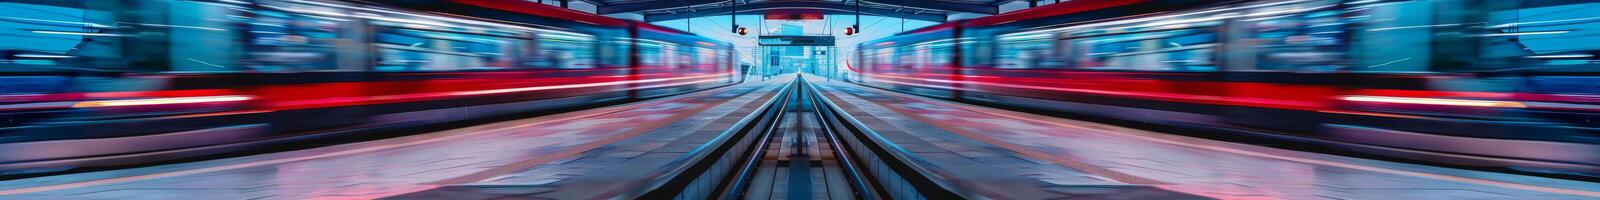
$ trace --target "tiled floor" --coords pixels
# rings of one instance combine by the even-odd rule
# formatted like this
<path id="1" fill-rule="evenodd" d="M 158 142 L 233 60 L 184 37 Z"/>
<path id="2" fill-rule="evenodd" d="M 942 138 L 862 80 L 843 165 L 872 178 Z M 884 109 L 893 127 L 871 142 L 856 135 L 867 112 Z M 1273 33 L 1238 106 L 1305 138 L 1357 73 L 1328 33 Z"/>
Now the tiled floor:
<path id="1" fill-rule="evenodd" d="M 1062 166 L 1096 177 L 1102 177 L 1124 183 L 1156 186 L 1164 189 L 1224 199 L 1600 199 L 1600 184 L 1520 175 L 1465 170 L 1363 159 L 1246 145 L 1150 132 L 1106 125 L 958 104 L 834 82 L 820 86 L 844 102 L 858 106 L 871 115 L 892 120 L 915 121 L 962 137 L 943 139 L 950 141 L 980 141 Z M 1041 181 L 1065 185 L 1102 183 L 1072 181 L 1052 181 L 1041 177 Z M 934 134 L 922 134 L 918 137 L 938 136 Z M 983 156 L 962 154 L 966 157 Z"/>

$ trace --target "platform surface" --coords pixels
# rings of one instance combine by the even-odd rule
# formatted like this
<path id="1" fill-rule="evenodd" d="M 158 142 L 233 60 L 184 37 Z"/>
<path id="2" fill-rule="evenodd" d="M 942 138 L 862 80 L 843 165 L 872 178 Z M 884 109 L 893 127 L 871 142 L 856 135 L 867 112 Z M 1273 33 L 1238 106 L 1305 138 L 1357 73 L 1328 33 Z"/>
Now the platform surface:
<path id="1" fill-rule="evenodd" d="M 654 100 L 473 126 L 420 134 L 315 148 L 192 162 L 0 181 L 0 199 L 482 199 L 513 198 L 591 199 L 627 196 L 666 176 L 663 170 L 684 164 L 682 158 L 723 132 L 771 98 L 789 79 L 784 77 Z M 815 78 L 809 80 L 831 101 L 875 133 L 912 155 L 912 161 L 961 194 L 999 199 L 1081 198 L 1086 199 L 1600 199 L 1600 183 L 1376 160 L 1212 140 L 964 104 Z"/>
<path id="2" fill-rule="evenodd" d="M 981 142 L 1023 155 L 1032 161 L 1041 160 L 1071 169 L 1075 173 L 1023 174 L 1043 181 L 1065 186 L 1105 184 L 1080 177 L 1095 177 L 1122 184 L 1147 185 L 1169 190 L 1220 199 L 1600 199 L 1600 183 L 1392 162 L 1242 144 L 1152 132 L 1143 130 L 957 103 L 839 82 L 819 82 L 819 86 L 836 98 L 862 108 L 867 114 L 902 124 L 918 124 L 935 127 L 946 134 L 919 133 L 918 137 L 933 141 Z M 974 157 L 987 156 L 974 153 L 959 153 L 951 156 Z"/>
<path id="3" fill-rule="evenodd" d="M 655 100 L 454 129 L 450 130 L 326 147 L 176 164 L 0 181 L 0 199 L 370 199 L 393 196 L 455 185 L 528 179 L 515 174 L 548 174 L 539 166 L 555 163 L 587 163 L 570 161 L 586 152 L 609 152 L 608 145 L 649 134 L 653 130 L 672 130 L 685 123 L 698 123 L 697 118 L 726 104 L 743 104 L 771 91 L 784 80 L 749 81 L 743 84 Z"/>

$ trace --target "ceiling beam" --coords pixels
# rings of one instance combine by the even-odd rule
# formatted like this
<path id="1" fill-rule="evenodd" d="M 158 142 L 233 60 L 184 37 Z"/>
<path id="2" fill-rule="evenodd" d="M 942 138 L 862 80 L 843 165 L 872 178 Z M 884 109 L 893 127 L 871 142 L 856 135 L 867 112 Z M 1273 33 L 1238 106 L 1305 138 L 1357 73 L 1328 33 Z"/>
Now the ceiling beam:
<path id="1" fill-rule="evenodd" d="M 740 12 L 752 11 L 802 9 L 811 10 L 820 10 L 827 14 L 853 14 L 855 10 L 855 5 L 835 2 L 807 1 L 796 1 L 792 2 L 782 1 L 761 1 L 739 5 Z M 644 20 L 650 22 L 662 21 L 700 17 L 726 15 L 730 13 L 731 9 L 727 7 L 717 7 L 715 8 L 701 8 L 694 12 L 662 13 L 644 14 Z M 947 18 L 945 14 L 923 13 L 917 13 L 913 11 L 905 11 L 897 12 L 892 9 L 862 7 L 861 12 L 865 15 L 892 17 L 935 22 L 944 22 Z"/>
<path id="2" fill-rule="evenodd" d="M 708 4 L 728 2 L 730 0 L 651 0 L 649 1 L 642 1 L 626 3 L 620 3 L 601 5 L 597 9 L 597 13 L 602 15 L 606 14 L 625 13 L 676 8 L 703 5 Z"/>
<path id="3" fill-rule="evenodd" d="M 1023 1 L 1021 0 L 997 0 L 992 4 L 997 7 L 999 7 L 998 6 L 1013 2 L 1018 1 Z M 1042 0 L 1041 2 L 1043 2 Z"/>
<path id="4" fill-rule="evenodd" d="M 589 4 L 594 5 L 598 7 L 604 5 L 605 3 L 601 0 L 572 0 L 575 1 L 584 2 Z"/>
<path id="5" fill-rule="evenodd" d="M 931 10 L 938 10 L 956 12 L 987 14 L 998 14 L 998 6 L 984 3 L 972 3 L 956 2 L 936 0 L 861 0 L 864 2 L 868 2 L 876 4 L 898 6 Z"/>

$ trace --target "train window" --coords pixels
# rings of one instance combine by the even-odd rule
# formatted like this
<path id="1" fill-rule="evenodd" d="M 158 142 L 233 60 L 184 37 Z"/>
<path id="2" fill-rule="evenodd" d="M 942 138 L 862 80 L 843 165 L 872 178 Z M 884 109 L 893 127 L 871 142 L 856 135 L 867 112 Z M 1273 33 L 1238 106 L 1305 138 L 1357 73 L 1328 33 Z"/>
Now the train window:
<path id="1" fill-rule="evenodd" d="M 869 49 L 863 52 L 862 63 L 858 67 L 862 70 L 870 72 L 890 72 L 899 69 L 894 65 L 895 56 L 894 47 L 890 46 L 873 45 L 869 46 L 862 46 L 862 48 Z"/>
<path id="2" fill-rule="evenodd" d="M 1158 29 L 1142 30 L 1114 31 L 1122 34 L 1091 34 L 1070 39 L 1071 45 L 1070 64 L 1064 64 L 1079 69 L 1118 70 L 1162 71 L 1217 71 L 1216 49 L 1219 45 L 1216 24 L 1204 23 L 1196 27 L 1180 26 L 1176 28 L 1162 27 Z"/>
<path id="3" fill-rule="evenodd" d="M 992 39 L 984 38 L 963 38 L 959 45 L 961 50 L 962 66 L 965 67 L 982 67 L 993 66 L 994 59 L 992 58 L 994 54 L 993 51 Z"/>
<path id="4" fill-rule="evenodd" d="M 719 70 L 717 71 L 730 71 L 734 70 L 735 56 L 734 52 L 726 50 L 715 50 L 717 55 L 716 61 L 718 64 L 717 66 Z"/>
<path id="5" fill-rule="evenodd" d="M 666 50 L 672 44 L 653 40 L 639 40 L 638 47 L 638 57 L 640 65 L 647 66 L 657 67 L 665 65 L 668 63 L 664 57 L 671 54 Z"/>
<path id="6" fill-rule="evenodd" d="M 1460 46 L 1476 46 L 1478 58 L 1469 62 L 1471 67 L 1466 69 L 1446 69 L 1450 70 L 1502 70 L 1563 71 L 1600 71 L 1600 38 L 1594 35 L 1600 35 L 1600 12 L 1595 12 L 1600 6 L 1600 2 L 1576 0 L 1549 0 L 1545 1 L 1499 1 L 1475 5 L 1481 6 L 1482 13 L 1467 13 L 1474 16 L 1464 17 L 1485 19 L 1487 27 L 1469 30 L 1477 34 L 1470 34 L 1477 44 Z"/>
<path id="7" fill-rule="evenodd" d="M 1600 71 L 1600 39 L 1586 36 L 1600 34 L 1600 13 L 1587 11 L 1600 8 L 1600 2 L 1573 0 L 1551 0 L 1547 1 L 1388 1 L 1350 7 L 1351 30 L 1355 39 L 1352 53 L 1356 59 L 1355 64 L 1347 69 L 1358 72 L 1480 71 Z"/>
<path id="8" fill-rule="evenodd" d="M 666 67 L 681 68 L 682 66 L 679 58 L 681 58 L 679 55 L 683 53 L 681 50 L 682 46 L 676 44 L 666 43 L 662 45 L 661 53 L 659 59 L 658 65 Z"/>
<path id="9" fill-rule="evenodd" d="M 704 72 L 712 72 L 720 68 L 719 63 L 717 59 L 719 53 L 713 49 L 707 48 L 698 48 L 693 48 L 695 53 L 691 55 L 695 55 L 694 61 L 694 65 L 697 71 Z"/>
<path id="10" fill-rule="evenodd" d="M 917 57 L 916 57 L 914 48 L 910 45 L 904 45 L 900 46 L 894 47 L 893 54 L 893 64 L 894 68 L 903 69 L 908 69 L 915 68 L 916 62 Z"/>
<path id="11" fill-rule="evenodd" d="M 601 67 L 625 67 L 630 65 L 631 57 L 631 53 L 629 53 L 632 47 L 632 43 L 627 41 L 630 39 L 618 37 L 612 37 L 610 38 L 601 38 L 601 42 L 599 42 L 599 48 L 597 56 L 598 61 L 597 65 Z"/>
<path id="12" fill-rule="evenodd" d="M 1241 46 L 1242 51 L 1231 53 L 1247 55 L 1249 62 L 1236 62 L 1230 66 L 1230 70 L 1251 71 L 1257 70 L 1274 71 L 1299 71 L 1306 72 L 1343 70 L 1351 64 L 1348 36 L 1345 30 L 1348 20 L 1344 18 L 1342 10 L 1337 9 L 1338 1 L 1314 1 L 1312 2 L 1262 7 L 1247 10 L 1244 16 L 1237 19 L 1238 25 L 1234 28 L 1238 40 L 1234 44 Z"/>
<path id="13" fill-rule="evenodd" d="M 1001 68 L 1015 69 L 1036 68 L 1059 68 L 1065 65 L 1060 56 L 1056 50 L 1056 32 L 1037 32 L 1039 33 L 1004 35 L 997 38 L 998 50 L 996 56 L 996 67 Z"/>
<path id="14" fill-rule="evenodd" d="M 129 70 L 130 65 L 124 54 L 125 43 L 134 37 L 121 37 L 133 33 L 138 30 L 120 29 L 116 26 L 119 21 L 132 21 L 128 19 L 118 19 L 117 11 L 125 6 L 132 8 L 127 2 L 113 1 L 14 1 L 0 3 L 0 8 L 7 12 L 0 12 L 0 42 L 0 59 L 0 72 L 13 71 L 88 71 Z"/>
<path id="15" fill-rule="evenodd" d="M 910 67 L 904 67 L 900 65 L 901 59 L 910 59 L 901 57 L 903 51 L 900 46 L 889 46 L 887 47 L 882 47 L 878 49 L 878 57 L 881 62 L 878 63 L 874 66 L 880 70 L 886 70 L 891 71 Z"/>
<path id="16" fill-rule="evenodd" d="M 537 49 L 533 57 L 528 59 L 524 65 L 529 67 L 575 69 L 591 68 L 595 67 L 596 57 L 596 40 L 594 36 L 585 34 L 562 32 L 541 32 L 537 34 L 537 42 L 534 44 Z"/>
<path id="17" fill-rule="evenodd" d="M 1435 26 L 1435 9 L 1433 5 L 1439 2 L 1421 1 L 1398 1 L 1359 5 L 1349 8 L 1351 14 L 1347 17 L 1349 34 L 1353 37 L 1351 53 L 1355 63 L 1345 69 L 1355 72 L 1429 72 L 1434 52 L 1432 38 L 1437 34 L 1445 33 L 1441 26 Z"/>
<path id="18" fill-rule="evenodd" d="M 503 33 L 492 31 L 468 31 L 417 29 L 408 27 L 403 24 L 395 24 L 384 22 L 373 22 L 378 26 L 376 42 L 380 61 L 374 69 L 378 71 L 426 71 L 488 69 L 503 69 L 515 66 L 518 47 L 526 44 L 527 40 L 509 33 Z"/>
<path id="19" fill-rule="evenodd" d="M 929 42 L 916 44 L 912 46 L 916 51 L 916 65 L 920 68 L 935 68 L 952 67 L 951 65 L 954 50 L 952 46 L 954 41 L 950 40 L 936 40 Z"/>
<path id="20" fill-rule="evenodd" d="M 275 1 L 263 1 L 252 17 L 240 20 L 250 30 L 243 34 L 246 42 L 242 63 L 251 71 L 309 71 L 332 70 L 361 70 L 366 63 L 351 63 L 352 60 L 361 60 L 359 54 L 363 51 L 350 48 L 359 46 L 350 30 L 355 27 L 353 20 L 342 18 L 347 11 L 325 6 L 316 6 Z M 348 60 L 341 66 L 340 59 Z"/>
<path id="21" fill-rule="evenodd" d="M 668 61 L 670 65 L 676 68 L 685 69 L 693 67 L 693 59 L 694 51 L 695 47 L 691 46 L 681 45 L 674 45 L 672 50 L 673 54 L 668 57 Z"/>
<path id="22" fill-rule="evenodd" d="M 61 0 L 57 1 L 12 1 L 0 2 L 0 20 L 0 42 L 0 63 L 0 71 L 136 71 L 145 72 L 178 71 L 195 72 L 237 71 L 242 69 L 236 62 L 239 50 L 238 40 L 241 30 L 235 25 L 248 18 L 243 17 L 241 5 L 204 1 L 115 1 Z"/>
<path id="23" fill-rule="evenodd" d="M 236 17 L 246 12 L 238 10 L 240 5 L 221 4 L 212 2 L 194 1 L 166 1 L 167 17 L 160 25 L 153 23 L 139 23 L 148 30 L 165 32 L 168 42 L 166 56 L 168 71 L 197 72 L 230 72 L 250 69 L 249 66 L 242 66 L 238 59 L 244 50 L 241 41 L 241 35 L 249 33 L 247 29 L 235 28 L 249 20 Z"/>

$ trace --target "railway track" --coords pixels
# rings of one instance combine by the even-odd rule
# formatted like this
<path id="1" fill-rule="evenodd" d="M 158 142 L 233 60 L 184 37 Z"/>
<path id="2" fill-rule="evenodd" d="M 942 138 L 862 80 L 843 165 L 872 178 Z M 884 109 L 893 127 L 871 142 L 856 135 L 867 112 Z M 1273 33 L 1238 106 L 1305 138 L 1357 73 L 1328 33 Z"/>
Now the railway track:
<path id="1" fill-rule="evenodd" d="M 682 169 L 674 170 L 670 178 L 653 185 L 638 199 L 962 199 L 959 195 L 933 179 L 913 164 L 907 163 L 910 153 L 886 143 L 886 139 L 874 134 L 819 94 L 816 89 L 802 78 L 797 78 L 769 102 L 742 120 L 720 138 L 696 151 L 699 155 Z"/>

